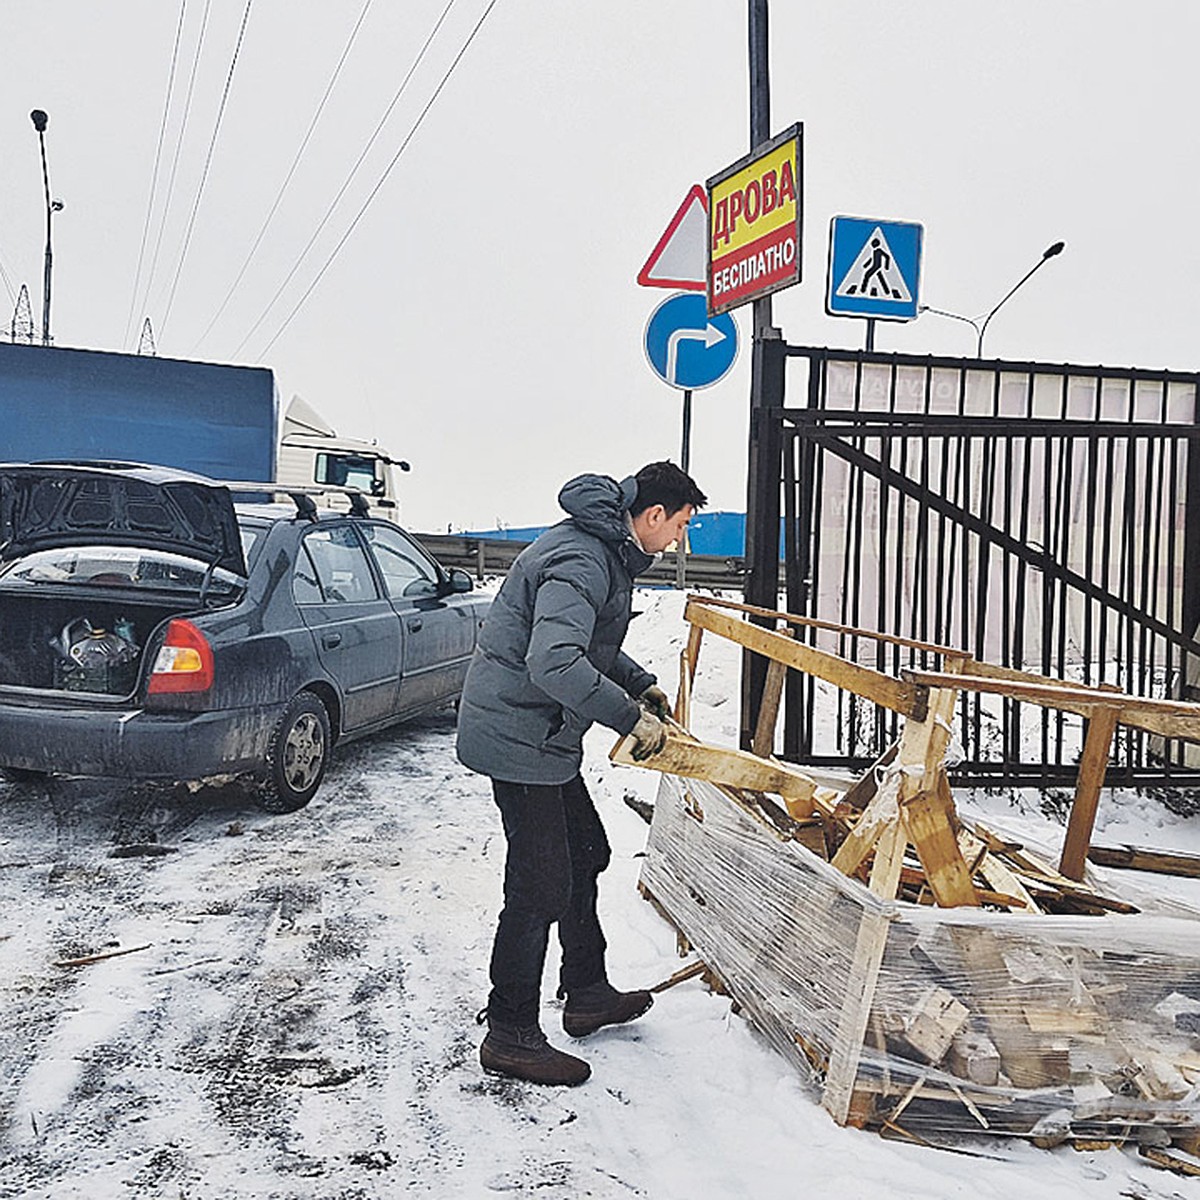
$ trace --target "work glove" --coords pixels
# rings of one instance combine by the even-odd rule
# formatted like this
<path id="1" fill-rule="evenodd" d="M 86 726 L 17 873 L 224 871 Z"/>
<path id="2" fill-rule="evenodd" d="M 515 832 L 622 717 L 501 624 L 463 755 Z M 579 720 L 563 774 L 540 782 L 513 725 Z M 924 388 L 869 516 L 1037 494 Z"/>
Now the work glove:
<path id="1" fill-rule="evenodd" d="M 656 685 L 651 685 L 642 692 L 638 698 L 640 703 L 655 716 L 664 721 L 672 715 L 672 707 L 669 699 L 665 691 Z"/>
<path id="2" fill-rule="evenodd" d="M 629 735 L 635 740 L 630 756 L 636 761 L 642 761 L 661 751 L 666 744 L 667 736 L 667 727 L 655 716 L 649 712 L 643 711 Z"/>

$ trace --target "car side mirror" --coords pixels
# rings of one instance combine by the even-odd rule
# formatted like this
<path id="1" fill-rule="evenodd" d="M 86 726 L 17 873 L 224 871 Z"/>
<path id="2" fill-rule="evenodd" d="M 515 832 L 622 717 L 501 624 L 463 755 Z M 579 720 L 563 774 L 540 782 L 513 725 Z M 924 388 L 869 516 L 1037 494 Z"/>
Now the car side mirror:
<path id="1" fill-rule="evenodd" d="M 471 576 L 465 571 L 459 568 L 450 568 L 449 576 L 450 591 L 455 594 L 472 592 L 474 586 L 474 582 Z"/>

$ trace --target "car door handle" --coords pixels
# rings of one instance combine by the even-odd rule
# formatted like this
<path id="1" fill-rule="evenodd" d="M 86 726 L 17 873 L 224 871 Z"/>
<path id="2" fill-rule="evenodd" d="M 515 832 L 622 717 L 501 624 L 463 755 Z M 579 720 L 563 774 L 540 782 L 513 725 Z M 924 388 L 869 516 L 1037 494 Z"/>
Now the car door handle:
<path id="1" fill-rule="evenodd" d="M 423 621 L 418 618 L 408 620 L 407 626 L 408 630 L 415 633 L 420 631 L 423 626 Z"/>
<path id="2" fill-rule="evenodd" d="M 342 635 L 339 633 L 327 633 L 322 636 L 322 645 L 328 649 L 333 649 L 340 645 L 342 640 Z"/>

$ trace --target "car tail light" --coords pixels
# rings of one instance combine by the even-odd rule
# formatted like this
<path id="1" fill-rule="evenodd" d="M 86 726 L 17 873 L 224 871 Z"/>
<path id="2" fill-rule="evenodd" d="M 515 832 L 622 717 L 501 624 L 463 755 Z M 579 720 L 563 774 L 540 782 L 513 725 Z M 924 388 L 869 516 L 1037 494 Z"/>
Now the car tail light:
<path id="1" fill-rule="evenodd" d="M 155 659 L 148 685 L 148 694 L 203 692 L 209 689 L 213 681 L 213 656 L 211 648 L 203 633 L 192 622 L 182 619 L 172 619 L 169 623 L 164 641 Z"/>

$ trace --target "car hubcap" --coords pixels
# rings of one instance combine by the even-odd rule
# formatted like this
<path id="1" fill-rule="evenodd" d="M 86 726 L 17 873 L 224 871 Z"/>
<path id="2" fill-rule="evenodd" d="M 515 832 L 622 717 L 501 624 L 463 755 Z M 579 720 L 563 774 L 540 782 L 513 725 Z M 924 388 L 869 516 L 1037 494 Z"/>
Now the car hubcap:
<path id="1" fill-rule="evenodd" d="M 303 791 L 312 785 L 320 770 L 324 753 L 323 739 L 320 724 L 314 715 L 306 713 L 295 722 L 289 731 L 284 748 L 284 776 L 289 786 L 296 791 Z"/>

